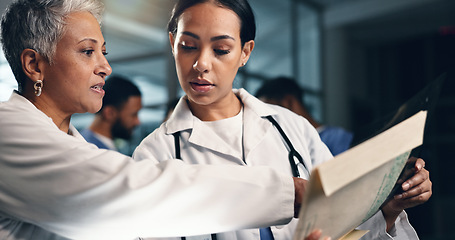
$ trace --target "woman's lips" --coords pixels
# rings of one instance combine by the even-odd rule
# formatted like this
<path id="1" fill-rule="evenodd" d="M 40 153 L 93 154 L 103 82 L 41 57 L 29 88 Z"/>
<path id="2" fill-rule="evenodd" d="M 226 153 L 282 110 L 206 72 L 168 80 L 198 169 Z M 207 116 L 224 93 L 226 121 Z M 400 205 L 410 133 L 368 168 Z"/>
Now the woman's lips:
<path id="1" fill-rule="evenodd" d="M 99 83 L 101 84 L 97 84 L 91 87 L 91 91 L 92 90 L 96 92 L 104 95 L 105 93 L 104 88 L 103 90 L 103 85 L 105 84 Z"/>
<path id="2" fill-rule="evenodd" d="M 211 90 L 214 86 L 215 85 L 206 80 L 200 79 L 198 79 L 191 82 L 190 83 L 191 86 L 194 91 L 202 93 L 205 93 Z"/>

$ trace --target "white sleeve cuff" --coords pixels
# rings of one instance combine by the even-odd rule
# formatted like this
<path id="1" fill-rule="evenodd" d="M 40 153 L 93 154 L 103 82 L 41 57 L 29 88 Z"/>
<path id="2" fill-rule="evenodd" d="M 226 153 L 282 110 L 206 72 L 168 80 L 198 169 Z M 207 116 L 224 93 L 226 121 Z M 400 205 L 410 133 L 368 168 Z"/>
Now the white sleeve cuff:
<path id="1" fill-rule="evenodd" d="M 358 227 L 358 229 L 365 230 L 370 230 L 367 234 L 360 239 L 364 240 L 375 239 L 384 240 L 388 239 L 401 240 L 417 240 L 419 239 L 414 229 L 409 222 L 407 215 L 403 210 L 396 220 L 394 225 L 388 233 L 386 230 L 386 222 L 381 210 L 379 211 L 365 222 Z"/>

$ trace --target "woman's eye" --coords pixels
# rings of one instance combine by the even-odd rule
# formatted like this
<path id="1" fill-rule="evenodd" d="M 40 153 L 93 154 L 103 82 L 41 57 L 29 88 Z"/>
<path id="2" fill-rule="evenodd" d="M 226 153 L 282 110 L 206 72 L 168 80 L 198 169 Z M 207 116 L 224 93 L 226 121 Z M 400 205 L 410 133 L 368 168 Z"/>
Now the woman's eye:
<path id="1" fill-rule="evenodd" d="M 215 49 L 214 50 L 215 54 L 218 55 L 225 55 L 230 53 L 230 52 L 229 50 Z"/>
<path id="2" fill-rule="evenodd" d="M 102 53 L 104 56 L 108 55 L 108 52 L 107 51 L 103 51 Z"/>
<path id="3" fill-rule="evenodd" d="M 192 50 L 196 49 L 196 47 L 185 45 L 181 45 L 181 48 L 184 50 Z"/>
<path id="4" fill-rule="evenodd" d="M 93 54 L 94 50 L 90 50 L 92 49 L 88 50 L 83 50 L 83 53 L 90 56 L 91 55 Z"/>

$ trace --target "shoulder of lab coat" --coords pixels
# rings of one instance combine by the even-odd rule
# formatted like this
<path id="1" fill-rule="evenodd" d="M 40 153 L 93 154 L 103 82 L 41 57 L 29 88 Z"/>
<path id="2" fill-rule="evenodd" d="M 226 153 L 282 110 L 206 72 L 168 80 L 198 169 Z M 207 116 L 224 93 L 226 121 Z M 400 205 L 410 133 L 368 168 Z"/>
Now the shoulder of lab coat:
<path id="1" fill-rule="evenodd" d="M 272 116 L 281 127 L 291 142 L 298 152 L 308 152 L 311 163 L 313 167 L 325 161 L 329 160 L 333 157 L 326 145 L 322 142 L 316 129 L 310 124 L 308 120 L 301 116 L 296 114 L 290 110 L 277 105 L 269 104 L 265 103 L 253 96 L 243 89 L 240 89 L 236 91 L 241 98 L 245 106 L 252 110 L 259 116 L 263 118 L 267 116 Z M 264 121 L 269 122 L 265 118 Z"/>

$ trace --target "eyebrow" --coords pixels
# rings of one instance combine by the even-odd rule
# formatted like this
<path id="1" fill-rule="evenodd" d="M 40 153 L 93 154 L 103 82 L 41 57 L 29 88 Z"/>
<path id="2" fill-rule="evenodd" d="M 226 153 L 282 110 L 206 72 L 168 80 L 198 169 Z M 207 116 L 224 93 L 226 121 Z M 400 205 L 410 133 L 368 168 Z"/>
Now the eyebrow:
<path id="1" fill-rule="evenodd" d="M 226 39 L 230 39 L 235 41 L 235 38 L 232 37 L 228 35 L 219 35 L 221 36 L 216 36 L 211 38 L 210 40 L 212 41 L 216 41 Z M 185 31 L 181 33 L 184 35 L 186 35 L 194 38 L 198 40 L 200 40 L 200 37 L 197 35 L 191 32 Z"/>
<path id="2" fill-rule="evenodd" d="M 91 38 L 86 38 L 84 39 L 83 39 L 77 43 L 80 43 L 86 41 L 90 41 L 94 43 L 98 43 L 99 42 L 95 39 Z M 104 47 L 106 44 L 106 42 L 104 42 L 103 45 Z"/>

